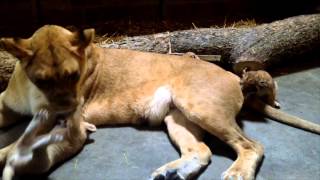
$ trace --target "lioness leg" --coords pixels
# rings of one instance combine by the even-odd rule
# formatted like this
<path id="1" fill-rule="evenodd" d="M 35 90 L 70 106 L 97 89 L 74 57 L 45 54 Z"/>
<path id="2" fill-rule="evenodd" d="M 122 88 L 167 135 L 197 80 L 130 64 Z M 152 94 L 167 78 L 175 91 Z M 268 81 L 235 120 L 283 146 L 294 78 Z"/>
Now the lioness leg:
<path id="1" fill-rule="evenodd" d="M 262 158 L 263 154 L 263 147 L 258 143 L 246 137 L 242 131 L 238 126 L 234 120 L 222 120 L 215 124 L 213 123 L 205 123 L 209 121 L 195 121 L 201 123 L 197 124 L 209 132 L 222 140 L 232 147 L 236 151 L 237 155 L 237 159 L 231 166 L 228 170 L 223 173 L 221 178 L 224 180 L 231 180 L 235 179 L 248 180 L 253 180 L 255 176 L 255 171 L 258 164 Z M 218 122 L 213 120 L 212 120 L 212 122 Z"/>
<path id="2" fill-rule="evenodd" d="M 250 139 L 245 136 L 240 128 L 236 125 L 231 127 L 220 132 L 220 138 L 232 147 L 237 153 L 237 158 L 235 162 L 228 169 L 228 170 L 223 173 L 221 178 L 225 180 L 236 179 L 251 180 L 255 179 L 255 172 L 258 164 L 261 160 L 263 155 L 263 149 L 262 145 Z"/>
<path id="3" fill-rule="evenodd" d="M 183 88 L 183 86 L 178 86 L 173 91 L 174 96 L 173 101 L 176 107 L 191 121 L 203 129 L 230 145 L 237 153 L 237 159 L 227 171 L 223 175 L 223 179 L 228 180 L 235 179 L 250 180 L 254 179 L 256 168 L 263 155 L 263 147 L 258 143 L 247 138 L 237 124 L 235 119 L 242 106 L 243 98 L 241 90 L 237 83 L 238 83 L 233 76 L 221 77 L 218 79 L 213 79 L 211 83 L 193 80 L 191 85 L 189 81 L 189 88 Z"/>
<path id="4" fill-rule="evenodd" d="M 16 142 L 2 149 L 3 153 L 3 162 L 5 162 L 5 165 L 3 173 L 3 180 L 11 180 L 16 172 L 31 172 L 39 170 L 40 172 L 46 167 L 45 165 L 47 161 L 46 152 L 46 147 L 51 144 L 62 141 L 63 139 L 62 133 L 61 135 L 52 133 L 42 135 L 38 135 L 38 131 L 44 126 L 48 123 L 48 115 L 47 111 L 41 111 L 35 115 L 22 135 Z"/>
<path id="5" fill-rule="evenodd" d="M 6 159 L 8 154 L 14 146 L 16 144 L 14 143 L 11 144 L 1 149 L 0 150 L 0 168 L 1 170 L 4 166 L 6 162 Z"/>
<path id="6" fill-rule="evenodd" d="M 181 112 L 177 110 L 173 110 L 165 118 L 165 123 L 166 123 L 169 135 L 172 141 L 179 149 L 181 153 L 181 158 L 177 160 L 171 162 L 161 167 L 155 171 L 152 175 L 152 179 L 187 179 L 191 176 L 197 174 L 200 169 L 208 164 L 212 155 L 210 149 L 201 141 L 203 133 L 202 129 L 186 119 L 186 118 Z"/>
<path id="7" fill-rule="evenodd" d="M 3 93 L 1 94 L 0 95 L 0 128 L 6 127 L 16 122 L 23 117 L 21 115 L 13 110 L 8 106 L 4 103 L 3 97 L 4 97 Z"/>
<path id="8" fill-rule="evenodd" d="M 48 136 L 43 136 L 37 140 L 36 139 L 37 135 L 36 135 L 39 130 L 45 126 L 45 124 L 49 124 L 49 123 L 45 121 L 48 121 L 48 115 L 47 111 L 41 111 L 36 114 L 35 115 L 23 133 L 20 138 L 11 144 L 1 149 L 0 150 L 0 169 L 6 163 L 8 154 L 12 155 L 14 151 L 23 151 L 24 149 L 31 148 L 32 141 L 39 142 L 43 142 L 44 138 L 42 137 L 46 137 L 48 141 Z M 27 146 L 30 145 L 30 147 Z"/>
<path id="9" fill-rule="evenodd" d="M 71 118 L 67 120 L 67 127 L 60 127 L 58 124 L 50 133 L 42 135 L 37 135 L 37 130 L 48 120 L 40 113 L 35 116 L 22 136 L 18 141 L 10 150 L 5 152 L 8 155 L 5 159 L 6 163 L 3 174 L 4 180 L 10 180 L 16 173 L 21 174 L 27 173 L 36 174 L 42 173 L 48 171 L 53 166 L 78 152 L 83 146 L 87 136 L 86 130 L 95 130 L 95 126 L 85 122 L 84 123 L 82 118 L 78 116 Z"/>

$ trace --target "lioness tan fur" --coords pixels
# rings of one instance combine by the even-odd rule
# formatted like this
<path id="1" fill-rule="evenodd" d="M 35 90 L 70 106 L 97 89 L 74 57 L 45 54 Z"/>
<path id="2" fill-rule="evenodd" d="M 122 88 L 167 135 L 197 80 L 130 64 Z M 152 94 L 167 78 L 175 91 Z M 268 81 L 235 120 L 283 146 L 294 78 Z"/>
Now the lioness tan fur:
<path id="1" fill-rule="evenodd" d="M 212 152 L 202 140 L 202 135 L 206 131 L 216 136 L 234 148 L 238 155 L 237 160 L 222 174 L 222 179 L 239 179 L 250 180 L 254 178 L 256 168 L 263 155 L 263 147 L 258 143 L 246 137 L 236 123 L 235 119 L 243 104 L 244 99 L 241 89 L 239 77 L 215 65 L 188 57 L 184 57 L 117 49 L 102 49 L 91 43 L 94 36 L 94 30 L 87 30 L 77 33 L 73 33 L 59 26 L 47 25 L 37 30 L 31 38 L 21 40 L 7 39 L 3 40 L 5 47 L 14 55 L 20 59 L 16 66 L 15 71 L 6 90 L 0 96 L 1 111 L 0 122 L 0 128 L 13 122 L 5 112 L 15 112 L 19 114 L 34 114 L 44 107 L 54 112 L 59 112 L 66 118 L 70 125 L 65 129 L 72 130 L 62 142 L 50 144 L 46 148 L 49 159 L 39 172 L 46 171 L 55 164 L 62 161 L 71 156 L 81 149 L 86 137 L 84 121 L 95 125 L 124 124 L 139 124 L 147 122 L 152 125 L 158 125 L 163 122 L 167 125 L 169 136 L 181 152 L 181 158 L 164 165 L 158 169 L 152 174 L 150 179 L 169 179 L 173 177 L 177 179 L 188 179 L 209 163 Z M 9 152 L 14 151 L 14 147 L 10 146 L 0 150 L 0 162 L 4 163 Z M 83 104 L 78 102 L 82 99 L 84 100 Z"/>
<path id="2" fill-rule="evenodd" d="M 244 97 L 244 101 L 246 105 L 260 112 L 269 117 L 273 120 L 308 131 L 318 134 L 320 134 L 320 125 L 305 120 L 295 116 L 293 116 L 282 111 L 278 111 L 280 104 L 277 100 L 277 83 L 267 71 L 263 70 L 251 71 L 247 71 L 247 69 L 243 69 L 242 77 L 240 83 Z M 196 59 L 201 59 L 197 55 L 191 52 L 188 52 L 183 55 L 189 57 Z"/>

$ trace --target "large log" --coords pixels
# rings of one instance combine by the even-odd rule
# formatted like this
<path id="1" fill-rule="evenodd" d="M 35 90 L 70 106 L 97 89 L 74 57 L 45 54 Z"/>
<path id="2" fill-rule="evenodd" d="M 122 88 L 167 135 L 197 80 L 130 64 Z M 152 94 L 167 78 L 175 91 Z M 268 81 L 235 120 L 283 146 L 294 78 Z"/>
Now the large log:
<path id="1" fill-rule="evenodd" d="M 280 61 L 297 55 L 301 55 L 313 51 L 320 50 L 320 14 L 304 15 L 289 18 L 267 24 L 263 24 L 252 28 L 210 28 L 170 32 L 144 36 L 128 37 L 116 42 L 109 44 L 102 44 L 101 47 L 124 48 L 165 53 L 171 52 L 178 53 L 191 51 L 197 54 L 216 54 L 221 55 L 221 61 L 232 65 L 235 72 L 240 73 L 244 67 L 254 70 L 263 69 Z"/>
<path id="2" fill-rule="evenodd" d="M 0 49 L 0 92 L 4 90 L 5 89 L 13 71 L 15 63 L 16 63 L 16 58 L 15 58 L 7 52 L 3 50 Z"/>
<path id="3" fill-rule="evenodd" d="M 312 15 L 304 15 L 293 17 L 278 21 L 249 28 L 209 28 L 169 32 L 143 36 L 127 37 L 118 41 L 110 43 L 99 43 L 100 47 L 111 48 L 123 48 L 162 53 L 181 53 L 190 51 L 199 54 L 212 54 L 221 55 L 221 61 L 228 64 L 232 65 L 234 71 L 237 73 L 241 72 L 243 68 L 256 69 L 263 69 L 280 61 L 289 57 L 300 55 L 313 51 L 320 51 L 320 14 L 314 14 Z M 5 88 L 14 66 L 16 60 L 6 52 L 0 50 L 0 91 Z"/>

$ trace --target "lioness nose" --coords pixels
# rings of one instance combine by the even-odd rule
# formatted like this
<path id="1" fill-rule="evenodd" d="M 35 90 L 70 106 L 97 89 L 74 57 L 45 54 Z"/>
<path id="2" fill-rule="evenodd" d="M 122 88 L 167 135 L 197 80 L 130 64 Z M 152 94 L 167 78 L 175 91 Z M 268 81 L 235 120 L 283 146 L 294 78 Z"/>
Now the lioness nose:
<path id="1" fill-rule="evenodd" d="M 62 106 L 71 106 L 75 104 L 75 100 L 72 98 L 62 98 L 58 100 L 58 104 Z"/>
<path id="2" fill-rule="evenodd" d="M 71 106 L 75 105 L 77 103 L 76 98 L 76 96 L 69 93 L 65 93 L 63 94 L 56 94 L 55 96 L 51 97 L 53 102 L 54 102 L 59 106 L 65 106 L 63 107 Z"/>
<path id="3" fill-rule="evenodd" d="M 71 92 L 66 91 L 68 92 L 62 91 L 64 92 L 56 92 L 54 96 L 63 98 L 68 97 L 75 97 L 75 94 Z"/>

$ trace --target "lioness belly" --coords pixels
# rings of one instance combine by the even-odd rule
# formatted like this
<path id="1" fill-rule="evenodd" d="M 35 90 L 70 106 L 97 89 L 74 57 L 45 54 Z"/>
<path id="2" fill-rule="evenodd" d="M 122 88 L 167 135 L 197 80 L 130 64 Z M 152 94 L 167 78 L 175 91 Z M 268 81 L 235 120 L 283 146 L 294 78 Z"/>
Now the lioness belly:
<path id="1" fill-rule="evenodd" d="M 99 61 L 99 75 L 91 93 L 94 97 L 90 97 L 90 102 L 87 102 L 84 110 L 87 121 L 96 125 L 141 123 L 140 119 L 148 119 L 149 123 L 155 125 L 160 124 L 165 116 L 171 108 L 177 108 L 175 102 L 175 97 L 182 97 L 179 101 L 192 101 L 192 104 L 207 104 L 211 106 L 216 106 L 225 107 L 232 112 L 236 112 L 240 109 L 243 99 L 237 77 L 215 65 L 197 60 L 190 59 L 190 61 L 179 57 L 126 50 L 104 50 L 106 59 Z M 123 55 L 129 53 L 130 56 Z"/>
<path id="2" fill-rule="evenodd" d="M 139 88 L 133 89 L 127 92 L 122 92 L 116 93 L 111 96 L 107 96 L 98 98 L 86 103 L 83 109 L 85 120 L 96 125 L 119 124 L 136 124 L 147 123 L 151 125 L 156 125 L 160 124 L 172 105 L 171 91 L 168 85 L 164 85 L 157 88 L 154 85 L 152 89 L 150 86 L 152 85 L 146 85 Z"/>

